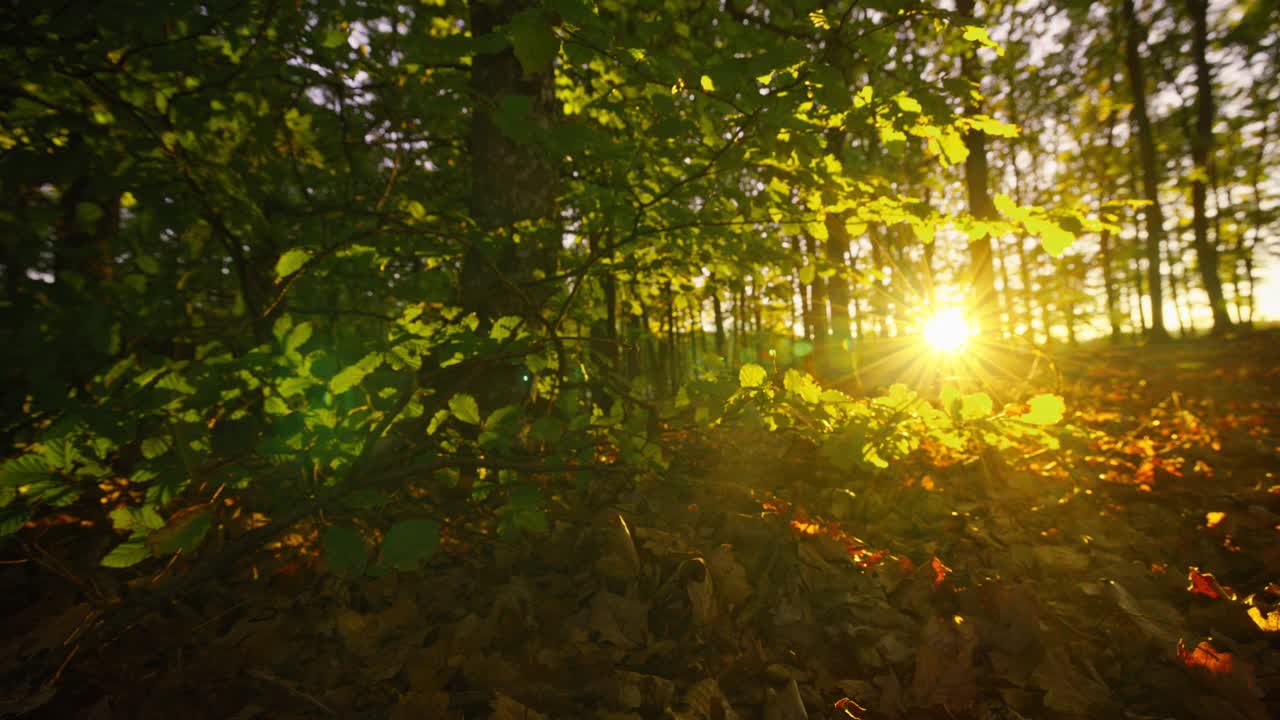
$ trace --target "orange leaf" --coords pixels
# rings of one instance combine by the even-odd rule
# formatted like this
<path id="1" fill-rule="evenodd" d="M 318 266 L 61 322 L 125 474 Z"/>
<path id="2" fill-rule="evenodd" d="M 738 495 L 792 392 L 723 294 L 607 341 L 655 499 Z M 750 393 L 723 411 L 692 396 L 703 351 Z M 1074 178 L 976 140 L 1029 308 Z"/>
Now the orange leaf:
<path id="1" fill-rule="evenodd" d="M 1197 567 L 1193 566 L 1189 568 L 1189 585 L 1187 589 L 1194 594 L 1202 595 L 1214 599 L 1231 598 L 1235 595 L 1230 589 L 1223 586 L 1218 582 L 1212 573 L 1200 573 Z"/>
<path id="2" fill-rule="evenodd" d="M 1178 658 L 1188 667 L 1201 667 L 1213 673 L 1225 674 L 1231 672 L 1233 668 L 1233 657 L 1231 653 L 1217 650 L 1207 641 L 1202 642 L 1192 651 L 1187 650 L 1182 640 L 1179 640 L 1177 650 Z"/>
<path id="3" fill-rule="evenodd" d="M 933 587 L 937 589 L 948 574 L 951 573 L 951 569 L 944 564 L 941 560 L 934 556 L 931 563 L 934 573 Z"/>

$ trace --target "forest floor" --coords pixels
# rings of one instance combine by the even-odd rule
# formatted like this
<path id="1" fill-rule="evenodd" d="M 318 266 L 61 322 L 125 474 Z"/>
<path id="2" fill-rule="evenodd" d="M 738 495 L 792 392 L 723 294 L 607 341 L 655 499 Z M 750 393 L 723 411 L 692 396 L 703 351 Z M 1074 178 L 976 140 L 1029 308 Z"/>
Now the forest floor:
<path id="1" fill-rule="evenodd" d="M 105 575 L 75 554 L 24 531 L 24 553 L 5 550 L 0 568 L 5 610 L 0 626 L 0 716 L 108 718 L 574 718 L 687 720 L 841 718 L 1146 718 L 1261 719 L 1280 714 L 1280 331 L 1262 331 L 1229 340 L 1188 340 L 1157 347 L 1097 346 L 1065 352 L 1056 359 L 1070 423 L 1090 431 L 1087 438 L 1009 465 L 1000 458 L 942 468 L 913 462 L 873 477 L 828 477 L 776 439 L 726 429 L 696 443 L 672 434 L 673 470 L 667 477 L 593 491 L 593 502 L 562 505 L 548 534 L 512 544 L 458 529 L 424 571 L 348 583 L 299 562 L 255 568 L 261 580 L 231 577 L 151 612 L 101 643 L 82 643 L 86 628 L 115 610 L 95 603 Z"/>

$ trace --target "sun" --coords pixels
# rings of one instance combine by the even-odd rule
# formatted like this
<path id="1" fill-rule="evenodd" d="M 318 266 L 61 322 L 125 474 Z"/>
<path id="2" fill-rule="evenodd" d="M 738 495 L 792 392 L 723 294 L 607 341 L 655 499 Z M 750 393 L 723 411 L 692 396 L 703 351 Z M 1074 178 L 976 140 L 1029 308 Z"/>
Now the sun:
<path id="1" fill-rule="evenodd" d="M 923 338 L 928 345 L 939 352 L 954 353 L 964 350 L 971 335 L 970 327 L 963 314 L 959 308 L 951 308 L 940 312 L 925 322 L 923 329 Z"/>

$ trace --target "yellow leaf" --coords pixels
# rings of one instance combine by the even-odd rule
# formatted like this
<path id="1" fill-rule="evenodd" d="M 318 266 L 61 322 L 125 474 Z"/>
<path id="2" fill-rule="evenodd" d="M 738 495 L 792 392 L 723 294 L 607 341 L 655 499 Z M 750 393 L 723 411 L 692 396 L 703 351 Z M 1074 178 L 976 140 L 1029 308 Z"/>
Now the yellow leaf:
<path id="1" fill-rule="evenodd" d="M 1006 194 L 1000 193 L 995 196 L 993 201 L 996 209 L 1005 217 L 1016 220 L 1022 220 L 1027 216 L 1027 212 L 1020 207 Z"/>
<path id="2" fill-rule="evenodd" d="M 1251 607 L 1248 611 L 1249 617 L 1254 621 L 1257 626 L 1265 632 L 1280 632 L 1280 610 L 1271 610 L 1264 616 L 1259 608 L 1255 607 Z"/>
<path id="3" fill-rule="evenodd" d="M 931 144 L 936 142 L 941 153 L 941 158 L 944 166 L 965 162 L 969 154 L 968 149 L 960 135 L 952 127 L 946 127 L 937 139 L 931 140 Z"/>
<path id="4" fill-rule="evenodd" d="M 706 75 L 702 75 L 700 81 L 701 88 L 705 92 L 714 92 L 716 88 L 712 79 Z"/>
<path id="5" fill-rule="evenodd" d="M 922 107 L 918 101 L 904 94 L 900 94 L 894 98 L 898 106 L 902 111 L 910 113 L 918 113 L 922 112 Z"/>
<path id="6" fill-rule="evenodd" d="M 854 108 L 862 108 L 869 104 L 873 98 L 873 88 L 870 86 L 863 86 L 855 95 L 853 101 Z"/>
<path id="7" fill-rule="evenodd" d="M 767 376 L 765 369 L 757 364 L 749 363 L 742 366 L 739 373 L 739 379 L 741 387 L 746 388 L 760 387 Z"/>
<path id="8" fill-rule="evenodd" d="M 999 56 L 1003 57 L 1005 53 L 1004 49 L 990 38 L 986 29 L 976 26 L 964 26 L 963 38 L 968 41 L 975 42 L 981 46 L 991 48 L 995 50 Z"/>

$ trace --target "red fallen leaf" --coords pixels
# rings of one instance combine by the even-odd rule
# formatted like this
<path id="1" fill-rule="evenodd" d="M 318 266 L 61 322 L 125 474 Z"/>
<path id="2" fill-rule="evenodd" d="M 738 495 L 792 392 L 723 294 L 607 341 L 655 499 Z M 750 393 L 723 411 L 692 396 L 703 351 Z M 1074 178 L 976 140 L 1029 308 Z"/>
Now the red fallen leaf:
<path id="1" fill-rule="evenodd" d="M 1234 594 L 1230 589 L 1223 586 L 1218 582 L 1212 573 L 1200 573 L 1197 567 L 1193 566 L 1189 568 L 1188 578 L 1189 582 L 1188 590 L 1193 593 L 1214 599 L 1233 598 Z"/>
<path id="2" fill-rule="evenodd" d="M 856 720 L 860 720 L 860 713 L 865 713 L 866 709 L 850 698 L 844 696 L 834 704 L 835 709 L 844 711 L 847 716 Z"/>
<path id="3" fill-rule="evenodd" d="M 1201 667 L 1213 673 L 1223 674 L 1230 673 L 1233 668 L 1233 657 L 1231 653 L 1217 650 L 1207 641 L 1203 641 L 1192 651 L 1188 651 L 1181 639 L 1179 639 L 1177 649 L 1178 658 L 1188 667 Z"/>
<path id="4" fill-rule="evenodd" d="M 944 564 L 941 560 L 934 556 L 931 561 L 931 565 L 934 571 L 933 587 L 937 589 L 949 573 L 951 573 L 951 569 Z"/>

